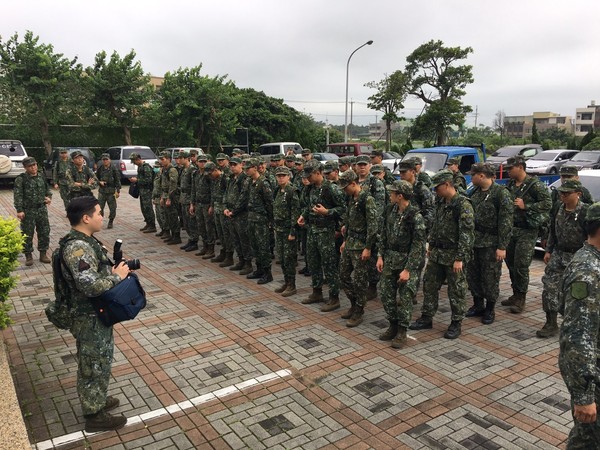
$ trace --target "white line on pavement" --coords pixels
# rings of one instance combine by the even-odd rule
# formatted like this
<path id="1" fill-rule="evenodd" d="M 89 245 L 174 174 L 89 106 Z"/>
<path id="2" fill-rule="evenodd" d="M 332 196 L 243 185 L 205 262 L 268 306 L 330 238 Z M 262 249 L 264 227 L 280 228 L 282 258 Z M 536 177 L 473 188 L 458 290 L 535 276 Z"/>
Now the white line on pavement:
<path id="1" fill-rule="evenodd" d="M 286 369 L 263 375 L 205 394 L 186 400 L 176 404 L 161 408 L 128 418 L 126 427 L 135 424 L 148 421 L 154 418 L 195 407 L 214 399 L 222 398 L 241 391 L 255 385 L 266 383 L 272 380 L 285 377 L 291 375 L 291 371 Z M 84 431 L 79 431 L 34 444 L 33 448 L 39 450 L 49 450 L 64 445 L 82 440 L 87 437 L 102 433 L 103 432 L 92 433 L 88 433 Z"/>

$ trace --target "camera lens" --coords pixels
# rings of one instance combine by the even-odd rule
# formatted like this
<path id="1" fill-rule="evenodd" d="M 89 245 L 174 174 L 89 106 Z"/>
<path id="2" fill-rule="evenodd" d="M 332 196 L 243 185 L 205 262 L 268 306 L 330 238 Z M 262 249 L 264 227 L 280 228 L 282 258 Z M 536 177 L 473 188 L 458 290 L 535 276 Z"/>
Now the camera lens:
<path id="1" fill-rule="evenodd" d="M 130 259 L 132 260 L 127 260 L 126 262 L 130 270 L 136 270 L 140 269 L 141 265 L 141 264 L 139 259 Z"/>

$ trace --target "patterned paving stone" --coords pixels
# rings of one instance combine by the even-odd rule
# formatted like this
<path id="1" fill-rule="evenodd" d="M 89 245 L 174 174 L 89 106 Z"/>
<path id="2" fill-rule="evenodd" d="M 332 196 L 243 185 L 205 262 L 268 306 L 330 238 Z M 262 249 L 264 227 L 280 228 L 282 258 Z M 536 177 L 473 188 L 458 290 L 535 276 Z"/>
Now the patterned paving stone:
<path id="1" fill-rule="evenodd" d="M 411 374 L 401 367 L 380 357 L 376 357 L 370 360 L 356 364 L 334 372 L 329 375 L 318 384 L 331 395 L 353 409 L 363 417 L 376 424 L 418 404 L 443 393 L 442 389 Z"/>
<path id="2" fill-rule="evenodd" d="M 187 309 L 181 303 L 168 294 L 162 293 L 149 296 L 147 292 L 147 305 L 145 309 L 140 312 L 139 318 L 147 318 L 163 314 L 167 314 Z M 144 282 L 144 288 L 146 286 Z"/>
<path id="3" fill-rule="evenodd" d="M 320 325 L 312 325 L 310 326 L 302 327 L 279 333 L 272 334 L 259 338 L 259 341 L 266 345 L 295 368 L 300 369 L 314 365 L 360 349 L 360 346 Z"/>
<path id="4" fill-rule="evenodd" d="M 289 449 L 296 448 L 317 449 L 351 434 L 337 422 L 315 407 L 304 397 L 292 388 L 288 388 L 274 394 L 267 395 L 254 402 L 250 402 L 207 416 L 209 421 L 232 448 L 250 448 L 254 450 L 262 449 L 281 448 Z"/>
<path id="5" fill-rule="evenodd" d="M 234 283 L 224 283 L 217 286 L 205 287 L 188 291 L 191 296 L 203 304 L 208 306 L 226 303 L 257 295 L 257 292 Z"/>
<path id="6" fill-rule="evenodd" d="M 224 337 L 223 333 L 198 316 L 174 322 L 156 325 L 139 330 L 132 331 L 132 335 L 143 348 L 152 355 L 157 355 L 178 350 L 189 346 Z"/>
<path id="7" fill-rule="evenodd" d="M 300 319 L 297 314 L 276 302 L 271 300 L 266 300 L 259 303 L 248 304 L 232 308 L 229 308 L 219 311 L 220 315 L 236 324 L 245 330 L 250 331 Z"/>

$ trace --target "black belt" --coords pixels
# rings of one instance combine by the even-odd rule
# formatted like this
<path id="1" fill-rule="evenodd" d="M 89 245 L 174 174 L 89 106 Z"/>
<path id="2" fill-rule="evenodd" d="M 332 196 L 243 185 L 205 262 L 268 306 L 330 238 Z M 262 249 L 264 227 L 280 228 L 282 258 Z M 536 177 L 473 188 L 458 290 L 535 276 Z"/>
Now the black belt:
<path id="1" fill-rule="evenodd" d="M 442 249 L 458 249 L 458 244 L 453 243 L 434 240 L 429 242 L 429 245 L 432 247 Z"/>

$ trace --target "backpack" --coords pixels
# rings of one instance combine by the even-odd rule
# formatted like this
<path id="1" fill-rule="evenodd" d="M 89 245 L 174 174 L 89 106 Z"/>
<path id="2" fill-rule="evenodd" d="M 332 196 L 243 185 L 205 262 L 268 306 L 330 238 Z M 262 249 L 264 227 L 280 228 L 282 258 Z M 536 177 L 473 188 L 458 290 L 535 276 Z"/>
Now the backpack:
<path id="1" fill-rule="evenodd" d="M 73 318 L 71 312 L 72 305 L 71 300 L 71 290 L 63 275 L 63 270 L 69 270 L 63 263 L 63 250 L 66 243 L 74 239 L 65 239 L 60 242 L 59 248 L 55 249 L 52 255 L 52 264 L 55 300 L 50 302 L 45 309 L 45 313 L 49 321 L 59 329 L 69 330 L 73 324 Z"/>

